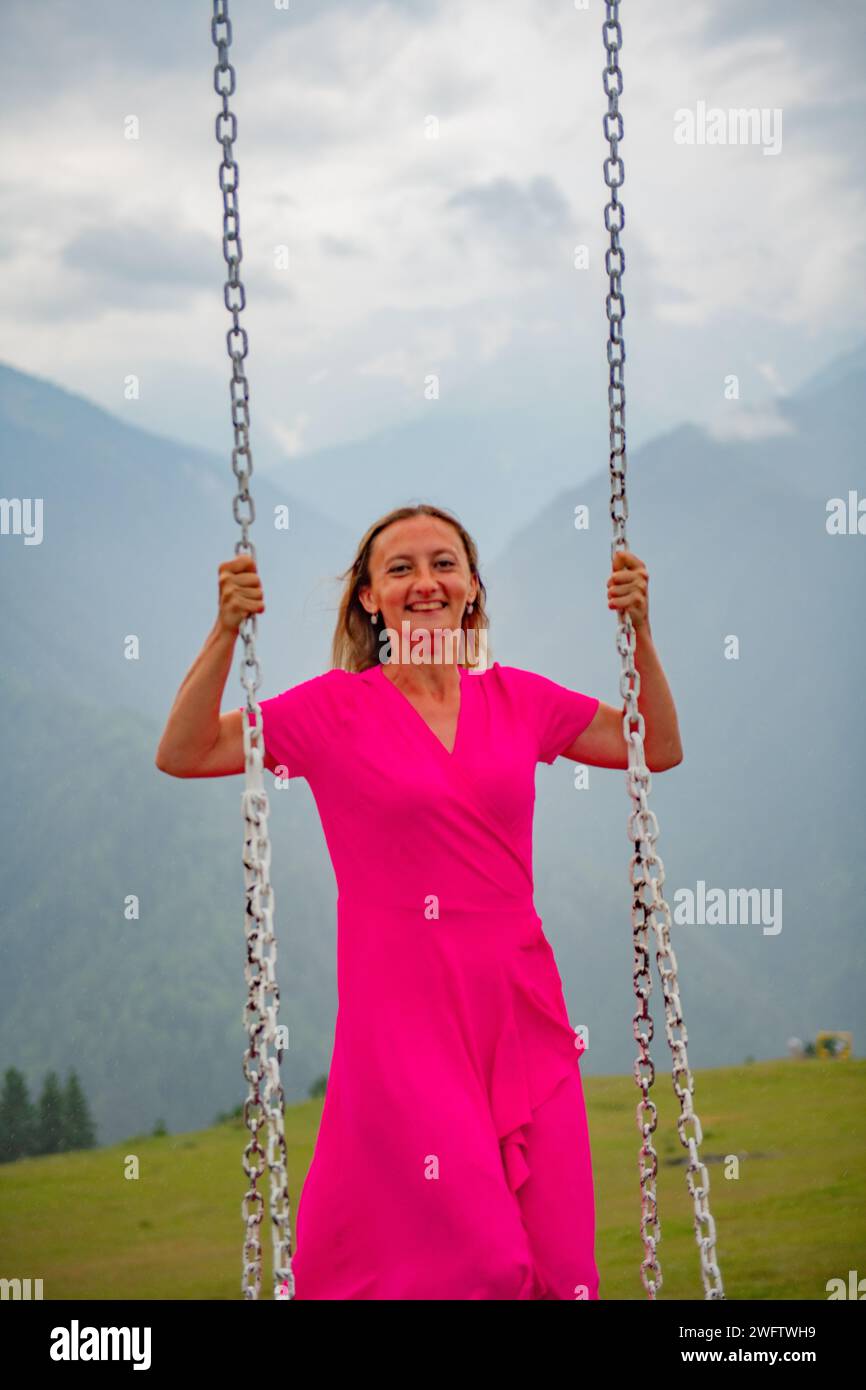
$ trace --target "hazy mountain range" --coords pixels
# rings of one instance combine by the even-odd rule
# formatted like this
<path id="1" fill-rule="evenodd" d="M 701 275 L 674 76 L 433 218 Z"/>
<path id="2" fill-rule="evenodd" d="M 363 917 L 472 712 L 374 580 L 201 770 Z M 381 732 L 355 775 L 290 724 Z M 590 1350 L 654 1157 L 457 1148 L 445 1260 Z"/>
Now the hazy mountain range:
<path id="1" fill-rule="evenodd" d="M 230 463 L 139 430 L 45 381 L 0 366 L 1 496 L 44 499 L 42 544 L 0 535 L 3 643 L 2 948 L 0 952 L 0 1067 L 19 1065 L 35 1086 L 47 1068 L 77 1068 L 104 1142 L 166 1121 L 170 1129 L 203 1125 L 244 1094 L 240 778 L 178 781 L 156 771 L 153 755 L 174 694 L 215 616 L 217 564 L 234 552 Z M 759 923 L 674 929 L 692 1068 L 782 1054 L 787 1039 L 838 1026 L 863 1037 L 863 913 L 853 889 L 864 838 L 857 794 L 863 769 L 861 600 L 866 536 L 827 534 L 827 500 L 866 494 L 862 446 L 866 348 L 858 349 L 776 404 L 776 433 L 726 442 L 684 425 L 629 458 L 629 544 L 649 566 L 652 631 L 677 702 L 686 760 L 654 781 L 650 800 L 659 818 L 668 902 L 680 888 L 782 890 L 782 930 L 768 935 Z M 607 469 L 578 487 L 558 489 L 573 439 L 555 427 L 542 454 L 534 449 L 531 418 L 422 419 L 378 439 L 291 462 L 284 479 L 255 477 L 256 538 L 268 609 L 259 625 L 264 697 L 326 668 L 338 589 L 334 577 L 350 564 L 358 536 L 384 507 L 427 495 L 454 507 L 483 538 L 493 658 L 536 670 L 619 705 L 615 623 L 604 598 L 611 549 Z M 592 768 L 587 790 L 574 789 L 575 765 L 561 759 L 538 773 L 535 898 L 557 956 L 573 1023 L 590 1027 L 586 1071 L 630 1070 L 633 1057 L 626 775 Z M 300 781 L 271 796 L 282 1009 L 292 1039 L 283 1074 L 288 1098 L 299 1096 L 328 1065 L 335 1007 L 333 877 L 309 787 Z M 661 993 L 654 986 L 656 1084 L 669 1085 Z M 236 665 L 222 707 L 243 703 Z M 272 528 L 276 505 L 289 505 L 289 531 Z M 124 920 L 126 895 L 140 896 L 140 920 Z M 573 527 L 576 504 L 589 506 L 589 530 Z M 124 640 L 136 635 L 141 657 L 125 660 Z M 724 657 L 729 637 L 739 639 L 739 660 Z"/>

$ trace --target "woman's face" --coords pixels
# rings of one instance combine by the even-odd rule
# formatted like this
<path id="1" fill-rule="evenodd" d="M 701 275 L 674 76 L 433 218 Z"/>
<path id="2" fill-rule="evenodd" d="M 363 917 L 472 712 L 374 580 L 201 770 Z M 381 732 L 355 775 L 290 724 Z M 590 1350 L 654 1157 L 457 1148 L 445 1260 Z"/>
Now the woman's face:
<path id="1" fill-rule="evenodd" d="M 370 585 L 359 589 L 359 597 L 368 613 L 380 613 L 379 630 L 383 625 L 403 634 L 402 624 L 408 621 L 410 637 L 415 630 L 443 628 L 460 630 L 466 605 L 476 597 L 478 585 L 471 572 L 459 533 L 448 523 L 439 518 L 421 515 L 392 523 L 376 536 L 370 554 Z"/>

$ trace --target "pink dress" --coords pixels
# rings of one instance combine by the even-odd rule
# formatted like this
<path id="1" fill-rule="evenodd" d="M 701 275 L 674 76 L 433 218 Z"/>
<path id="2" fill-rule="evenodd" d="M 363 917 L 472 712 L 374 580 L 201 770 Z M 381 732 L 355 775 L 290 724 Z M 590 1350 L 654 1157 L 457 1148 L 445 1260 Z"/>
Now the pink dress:
<path id="1" fill-rule="evenodd" d="M 337 881 L 337 1019 L 325 1101 L 314 1156 L 300 1196 L 292 1261 L 297 1299 L 521 1299 L 575 1296 L 552 1289 L 533 1254 L 570 1240 L 563 1281 L 569 1291 L 576 1280 L 596 1298 L 593 1185 L 579 1067 L 582 1043 L 569 1023 L 558 968 L 533 903 L 532 834 L 536 764 L 553 762 L 591 722 L 600 701 L 531 672 L 495 663 L 480 675 L 460 668 L 461 701 L 455 746 L 450 752 L 379 665 L 358 674 L 335 668 L 261 702 L 267 768 L 280 777 L 306 777 L 316 801 Z"/>

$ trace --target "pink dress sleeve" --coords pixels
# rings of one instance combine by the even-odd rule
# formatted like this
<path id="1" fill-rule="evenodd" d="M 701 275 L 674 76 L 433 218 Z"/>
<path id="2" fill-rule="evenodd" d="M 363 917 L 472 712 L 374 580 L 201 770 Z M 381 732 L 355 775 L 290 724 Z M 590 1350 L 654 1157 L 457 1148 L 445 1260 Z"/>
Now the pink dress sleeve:
<path id="1" fill-rule="evenodd" d="M 537 738 L 538 760 L 550 764 L 571 745 L 593 720 L 600 703 L 599 698 L 576 691 L 536 673 L 512 667 L 508 669 L 517 688 L 526 720 Z"/>
<path id="2" fill-rule="evenodd" d="M 347 672 L 336 668 L 297 684 L 272 697 L 259 700 L 265 747 L 264 766 L 281 778 L 309 777 L 330 747 L 334 748 L 340 707 L 338 688 Z"/>

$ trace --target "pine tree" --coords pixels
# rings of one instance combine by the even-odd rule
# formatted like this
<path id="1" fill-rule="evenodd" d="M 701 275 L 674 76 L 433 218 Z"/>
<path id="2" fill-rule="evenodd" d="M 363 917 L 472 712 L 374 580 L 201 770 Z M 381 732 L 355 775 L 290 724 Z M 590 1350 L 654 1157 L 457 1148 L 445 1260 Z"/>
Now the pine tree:
<path id="1" fill-rule="evenodd" d="M 5 1072 L 2 1094 L 0 1098 L 0 1163 L 9 1162 L 33 1152 L 34 1142 L 34 1113 L 24 1076 L 16 1068 L 10 1068 Z"/>
<path id="2" fill-rule="evenodd" d="M 64 1150 L 77 1150 L 94 1148 L 96 1143 L 95 1131 L 85 1096 L 75 1071 L 71 1070 L 68 1075 L 66 1086 L 62 1099 L 62 1124 L 63 1142 L 62 1146 Z"/>
<path id="3" fill-rule="evenodd" d="M 62 1152 L 64 1136 L 63 1109 L 63 1098 L 57 1074 L 53 1071 L 48 1071 L 38 1103 L 36 1119 L 36 1136 L 35 1153 L 46 1154 Z"/>

